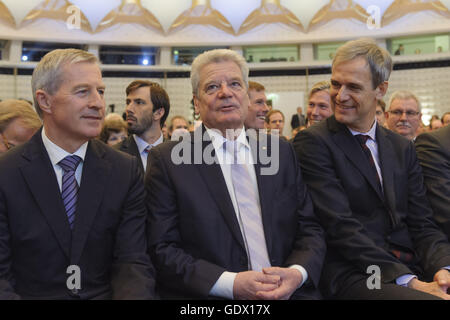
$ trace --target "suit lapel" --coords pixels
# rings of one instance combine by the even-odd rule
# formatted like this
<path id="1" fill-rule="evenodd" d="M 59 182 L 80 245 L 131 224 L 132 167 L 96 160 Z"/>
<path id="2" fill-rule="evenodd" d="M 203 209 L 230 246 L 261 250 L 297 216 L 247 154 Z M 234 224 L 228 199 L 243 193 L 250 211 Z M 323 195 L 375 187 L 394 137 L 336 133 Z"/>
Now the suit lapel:
<path id="1" fill-rule="evenodd" d="M 195 165 L 197 168 L 202 178 L 205 182 L 212 197 L 216 203 L 225 221 L 233 236 L 243 249 L 245 250 L 245 246 L 234 208 L 223 175 L 220 165 L 217 160 L 212 164 L 205 164 Z M 210 139 L 201 139 L 205 131 L 203 125 L 196 130 L 200 130 L 203 134 L 200 136 L 198 131 L 191 140 L 192 144 L 192 155 L 195 151 L 194 143 L 202 143 L 202 153 L 207 147 L 212 148 Z M 215 158 L 215 153 L 213 148 L 214 156 Z M 200 137 L 201 141 L 198 141 Z"/>
<path id="2" fill-rule="evenodd" d="M 336 144 L 343 152 L 346 156 L 349 161 L 355 166 L 366 179 L 370 185 L 383 201 L 383 196 L 378 186 L 379 185 L 375 170 L 371 166 L 361 147 L 356 139 L 346 127 L 346 126 L 339 123 L 335 120 L 334 115 L 327 120 L 330 128 L 335 133 L 332 138 Z"/>
<path id="3" fill-rule="evenodd" d="M 396 159 L 394 152 L 394 147 L 384 131 L 381 128 L 377 127 L 377 139 L 381 172 L 382 172 L 384 194 L 391 213 L 391 221 L 393 225 L 397 225 L 395 215 L 393 214 L 395 211 L 395 205 L 396 201 L 394 187 L 394 174 L 393 159 Z"/>
<path id="4" fill-rule="evenodd" d="M 93 222 L 102 201 L 105 188 L 108 182 L 108 178 L 111 170 L 111 164 L 104 158 L 105 152 L 97 141 L 91 140 L 87 148 L 85 160 L 83 164 L 83 168 L 82 177 L 79 190 L 72 245 L 71 263 L 75 264 L 78 262 L 84 247 Z"/>
<path id="5" fill-rule="evenodd" d="M 22 175 L 42 213 L 46 219 L 56 238 L 67 258 L 70 259 L 71 237 L 71 231 L 63 203 L 61 198 L 61 194 L 55 173 L 52 165 L 42 141 L 41 130 L 35 134 L 25 150 L 22 156 L 30 162 L 20 168 Z M 34 215 L 34 212 L 29 213 Z"/>
<path id="6" fill-rule="evenodd" d="M 139 152 L 138 148 L 133 135 L 130 135 L 123 143 L 121 147 L 120 146 L 120 150 L 132 155 L 138 158 L 139 161 L 138 161 L 140 169 L 141 169 L 142 173 L 146 173 L 144 171 L 144 167 L 142 163 L 141 156 Z"/>

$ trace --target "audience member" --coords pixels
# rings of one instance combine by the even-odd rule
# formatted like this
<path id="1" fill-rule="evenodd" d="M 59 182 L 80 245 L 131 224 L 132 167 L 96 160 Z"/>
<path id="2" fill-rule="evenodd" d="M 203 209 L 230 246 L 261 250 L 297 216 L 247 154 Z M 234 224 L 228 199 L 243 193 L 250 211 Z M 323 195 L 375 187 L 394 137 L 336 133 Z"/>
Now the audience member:
<path id="1" fill-rule="evenodd" d="M 306 120 L 305 115 L 303 115 L 302 107 L 297 107 L 297 113 L 292 116 L 291 121 L 291 128 L 294 129 L 298 127 L 304 126 L 306 124 Z"/>
<path id="2" fill-rule="evenodd" d="M 450 124 L 450 112 L 445 112 L 447 113 L 444 113 L 441 119 L 443 125 L 445 126 L 449 124 Z"/>
<path id="3" fill-rule="evenodd" d="M 146 251 L 146 231 L 145 224 L 147 213 L 144 202 L 145 193 L 138 167 L 137 160 L 116 151 L 94 138 L 99 135 L 105 111 L 104 86 L 97 58 L 86 51 L 75 49 L 59 49 L 47 53 L 37 65 L 32 76 L 32 88 L 36 110 L 43 120 L 43 128 L 26 143 L 5 154 L 0 160 L 0 299 L 120 299 L 145 299 L 154 297 L 154 281 L 150 261 Z"/>
<path id="4" fill-rule="evenodd" d="M 110 146 L 113 146 L 121 142 L 127 138 L 127 124 L 120 115 L 115 113 L 112 113 L 106 116 L 99 137 L 99 139 Z"/>
<path id="5" fill-rule="evenodd" d="M 178 115 L 175 116 L 171 118 L 169 129 L 169 135 L 171 140 L 177 141 L 183 136 L 189 134 L 189 123 L 187 119 L 182 116 Z"/>
<path id="6" fill-rule="evenodd" d="M 414 140 L 421 121 L 422 114 L 421 113 L 421 106 L 419 100 L 412 92 L 404 90 L 396 91 L 391 95 L 389 102 L 389 109 L 386 113 L 386 122 L 389 129 L 401 135 L 410 140 Z"/>
<path id="7" fill-rule="evenodd" d="M 135 80 L 128 85 L 126 89 L 126 118 L 128 125 L 129 137 L 115 147 L 119 150 L 134 156 L 141 160 L 139 166 L 142 172 L 145 173 L 147 165 L 149 150 L 164 141 L 162 130 L 166 119 L 169 115 L 170 105 L 169 97 L 164 89 L 157 83 L 145 80 Z"/>
<path id="8" fill-rule="evenodd" d="M 415 142 L 417 154 L 421 166 L 427 191 L 427 195 L 434 213 L 434 218 L 450 239 L 450 149 L 450 125 L 443 128 L 432 132 L 422 134 L 418 136 Z"/>
<path id="9" fill-rule="evenodd" d="M 22 144 L 28 141 L 36 132 L 40 128 L 42 124 L 37 114 L 29 103 L 23 100 L 8 99 L 0 102 L 0 134 L 2 140 L 0 144 L 0 153 L 3 153 L 14 147 Z"/>
<path id="10" fill-rule="evenodd" d="M 392 60 L 386 50 L 380 47 L 372 39 L 359 39 L 348 42 L 339 48 L 332 64 L 331 87 L 331 98 L 334 108 L 334 116 L 296 136 L 294 143 L 304 178 L 311 193 L 316 212 L 326 231 L 328 249 L 321 280 L 322 291 L 328 298 L 349 299 L 419 299 L 450 298 L 446 291 L 450 284 L 450 272 L 444 269 L 450 267 L 450 245 L 446 237 L 432 221 L 432 211 L 428 204 L 420 168 L 413 145 L 405 139 L 378 125 L 375 114 L 377 101 L 383 98 L 388 88 L 388 81 L 392 68 Z M 408 104 L 408 108 L 401 108 L 391 104 L 392 111 L 418 112 Z M 368 283 L 372 284 L 375 276 L 378 290 L 372 290 Z"/>
<path id="11" fill-rule="evenodd" d="M 330 81 L 322 81 L 313 85 L 310 91 L 308 100 L 307 117 L 307 128 L 314 124 L 318 123 L 323 120 L 331 116 L 333 113 L 331 106 L 330 96 L 329 92 L 330 88 Z"/>
<path id="12" fill-rule="evenodd" d="M 435 130 L 443 127 L 443 123 L 442 123 L 441 119 L 437 118 L 439 119 L 434 119 L 430 121 L 430 126 L 429 124 L 430 130 L 430 131 L 434 131 Z"/>
<path id="13" fill-rule="evenodd" d="M 385 112 L 385 106 L 386 106 L 385 102 L 381 99 L 377 101 L 376 112 L 376 118 L 380 126 L 385 126 L 386 121 Z"/>
<path id="14" fill-rule="evenodd" d="M 266 114 L 265 123 L 266 128 L 268 132 L 277 135 L 281 138 L 287 140 L 285 136 L 284 138 L 283 132 L 285 120 L 284 115 L 281 111 L 276 109 L 272 109 Z"/>
<path id="15" fill-rule="evenodd" d="M 264 129 L 265 125 L 265 118 L 269 110 L 267 103 L 267 99 L 265 93 L 265 88 L 262 84 L 253 81 L 249 81 L 248 92 L 250 103 L 248 108 L 248 112 L 245 121 L 245 127 L 255 129 Z"/>
<path id="16" fill-rule="evenodd" d="M 165 143 L 151 150 L 149 169 L 146 179 L 149 211 L 149 251 L 155 260 L 158 273 L 158 282 L 162 297 L 176 298 L 206 298 L 212 296 L 233 299 L 311 299 L 320 297 L 317 286 L 325 250 L 322 230 L 315 217 L 310 199 L 304 186 L 291 146 L 285 142 L 268 135 L 269 140 L 255 143 L 253 135 L 245 136 L 244 123 L 249 103 L 247 92 L 248 68 L 243 57 L 231 50 L 221 49 L 205 52 L 197 57 L 192 64 L 191 79 L 196 110 L 200 112 L 203 123 L 192 136 L 191 141 Z M 260 155 L 264 150 L 271 154 L 271 164 L 277 163 L 277 170 L 266 172 L 267 161 L 263 166 Z M 181 148 L 185 161 L 180 163 L 172 154 Z M 218 162 L 203 157 L 206 153 Z M 273 146 L 278 152 L 271 153 Z M 225 156 L 230 161 L 221 161 Z"/>

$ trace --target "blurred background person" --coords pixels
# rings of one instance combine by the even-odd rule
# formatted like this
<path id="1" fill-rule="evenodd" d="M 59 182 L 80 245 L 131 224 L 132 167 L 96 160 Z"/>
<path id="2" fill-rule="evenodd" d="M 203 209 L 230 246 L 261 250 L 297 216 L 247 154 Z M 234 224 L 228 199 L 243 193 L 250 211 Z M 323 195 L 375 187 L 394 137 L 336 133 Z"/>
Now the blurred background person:
<path id="1" fill-rule="evenodd" d="M 441 119 L 441 121 L 444 127 L 445 126 L 447 125 L 450 124 L 450 112 L 445 112 L 447 113 L 444 113 Z"/>
<path id="2" fill-rule="evenodd" d="M 38 115 L 29 103 L 23 100 L 9 99 L 0 102 L 0 132 L 1 138 L 0 149 L 0 153 L 3 153 L 16 146 L 27 142 L 42 125 L 42 123 Z"/>
<path id="3" fill-rule="evenodd" d="M 386 105 L 384 101 L 380 99 L 380 100 L 377 101 L 376 111 L 376 115 L 377 121 L 380 126 L 385 126 L 386 119 L 385 116 L 385 107 Z"/>
<path id="4" fill-rule="evenodd" d="M 127 132 L 127 124 L 120 115 L 115 113 L 112 113 L 105 117 L 105 118 L 100 135 L 99 134 L 99 139 L 104 142 L 110 146 L 116 145 L 126 139 L 128 135 Z"/>
<path id="5" fill-rule="evenodd" d="M 307 115 L 307 127 L 319 122 L 331 116 L 333 113 L 331 106 L 330 91 L 330 81 L 322 81 L 313 85 L 310 91 L 308 100 Z"/>
<path id="6" fill-rule="evenodd" d="M 189 134 L 189 123 L 187 119 L 180 115 L 175 115 L 177 116 L 172 117 L 170 122 L 169 131 L 169 139 L 173 141 L 177 141 L 181 137 L 185 135 Z"/>
<path id="7" fill-rule="evenodd" d="M 430 121 L 430 126 L 429 124 L 430 131 L 433 131 L 442 127 L 443 127 L 443 123 L 442 122 L 440 118 L 439 120 L 439 117 L 436 118 Z"/>
<path id="8" fill-rule="evenodd" d="M 303 113 L 302 107 L 297 107 L 297 113 L 292 116 L 291 121 L 291 128 L 294 129 L 305 125 L 306 123 L 306 119 Z"/>
<path id="9" fill-rule="evenodd" d="M 268 132 L 268 133 L 272 133 L 277 135 L 281 138 L 287 140 L 287 139 L 283 134 L 285 119 L 284 115 L 281 111 L 276 109 L 271 109 L 267 114 L 265 120 L 265 125 Z"/>
<path id="10" fill-rule="evenodd" d="M 248 96 L 249 94 L 250 103 L 247 115 L 245 119 L 245 127 L 255 129 L 263 129 L 265 126 L 265 120 L 266 116 L 269 111 L 269 108 L 267 104 L 267 98 L 265 94 L 265 88 L 262 84 L 253 81 L 249 81 Z"/>
<path id="11" fill-rule="evenodd" d="M 389 101 L 389 109 L 386 114 L 386 122 L 389 129 L 405 137 L 410 140 L 414 140 L 417 134 L 421 121 L 422 114 L 421 113 L 421 106 L 419 100 L 412 92 L 405 90 L 400 90 L 393 93 L 392 94 Z"/>

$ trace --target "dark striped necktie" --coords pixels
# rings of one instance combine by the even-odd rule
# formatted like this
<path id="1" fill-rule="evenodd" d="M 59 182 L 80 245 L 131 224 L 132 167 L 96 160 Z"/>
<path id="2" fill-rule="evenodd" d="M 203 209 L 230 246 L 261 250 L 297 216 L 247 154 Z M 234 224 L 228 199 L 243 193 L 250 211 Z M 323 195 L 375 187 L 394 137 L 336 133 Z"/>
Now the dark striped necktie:
<path id="1" fill-rule="evenodd" d="M 79 187 L 75 177 L 75 172 L 77 167 L 82 159 L 79 156 L 73 155 L 66 157 L 58 163 L 63 170 L 64 171 L 62 179 L 62 191 L 61 195 L 68 219 L 69 224 L 71 229 L 73 229 L 77 200 L 78 191 Z"/>

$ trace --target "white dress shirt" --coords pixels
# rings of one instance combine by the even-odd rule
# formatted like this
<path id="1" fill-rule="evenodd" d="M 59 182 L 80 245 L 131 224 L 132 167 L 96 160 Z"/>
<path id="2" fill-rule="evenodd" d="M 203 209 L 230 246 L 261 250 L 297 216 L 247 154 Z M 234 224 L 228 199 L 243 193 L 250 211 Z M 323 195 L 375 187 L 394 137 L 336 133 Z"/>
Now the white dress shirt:
<path id="1" fill-rule="evenodd" d="M 234 191 L 232 180 L 230 163 L 233 163 L 234 155 L 224 148 L 226 140 L 219 131 L 206 128 L 209 135 L 222 171 L 224 178 L 233 206 L 243 237 L 244 237 L 243 228 L 240 222 L 238 205 Z M 261 211 L 258 187 L 254 164 L 255 164 L 249 144 L 247 140 L 244 127 L 243 127 L 240 134 L 236 139 L 238 151 L 237 152 L 238 163 L 245 164 L 249 173 L 256 196 L 257 196 L 259 211 Z M 225 271 L 219 278 L 211 290 L 210 295 L 233 299 L 233 287 L 235 278 L 237 273 Z M 303 278 L 302 282 L 299 287 L 307 280 L 308 276 L 307 272 L 301 265 L 289 266 L 299 270 Z"/>
<path id="2" fill-rule="evenodd" d="M 144 140 L 135 134 L 133 134 L 134 139 L 137 145 L 138 149 L 144 169 L 144 173 L 146 171 L 148 152 L 145 152 L 145 149 L 150 145 L 150 149 L 158 145 L 163 142 L 163 134 L 161 133 L 160 137 L 153 144 L 149 144 Z"/>
<path id="3" fill-rule="evenodd" d="M 48 154 L 57 178 L 57 180 L 59 187 L 61 193 L 62 191 L 62 179 L 64 171 L 58 164 L 61 160 L 70 155 L 75 155 L 79 156 L 82 160 L 77 167 L 75 173 L 75 177 L 79 187 L 80 186 L 83 166 L 83 163 L 85 158 L 88 142 L 86 142 L 80 146 L 80 148 L 72 154 L 66 151 L 55 144 L 46 136 L 45 130 L 43 127 L 41 134 L 44 146 Z"/>

